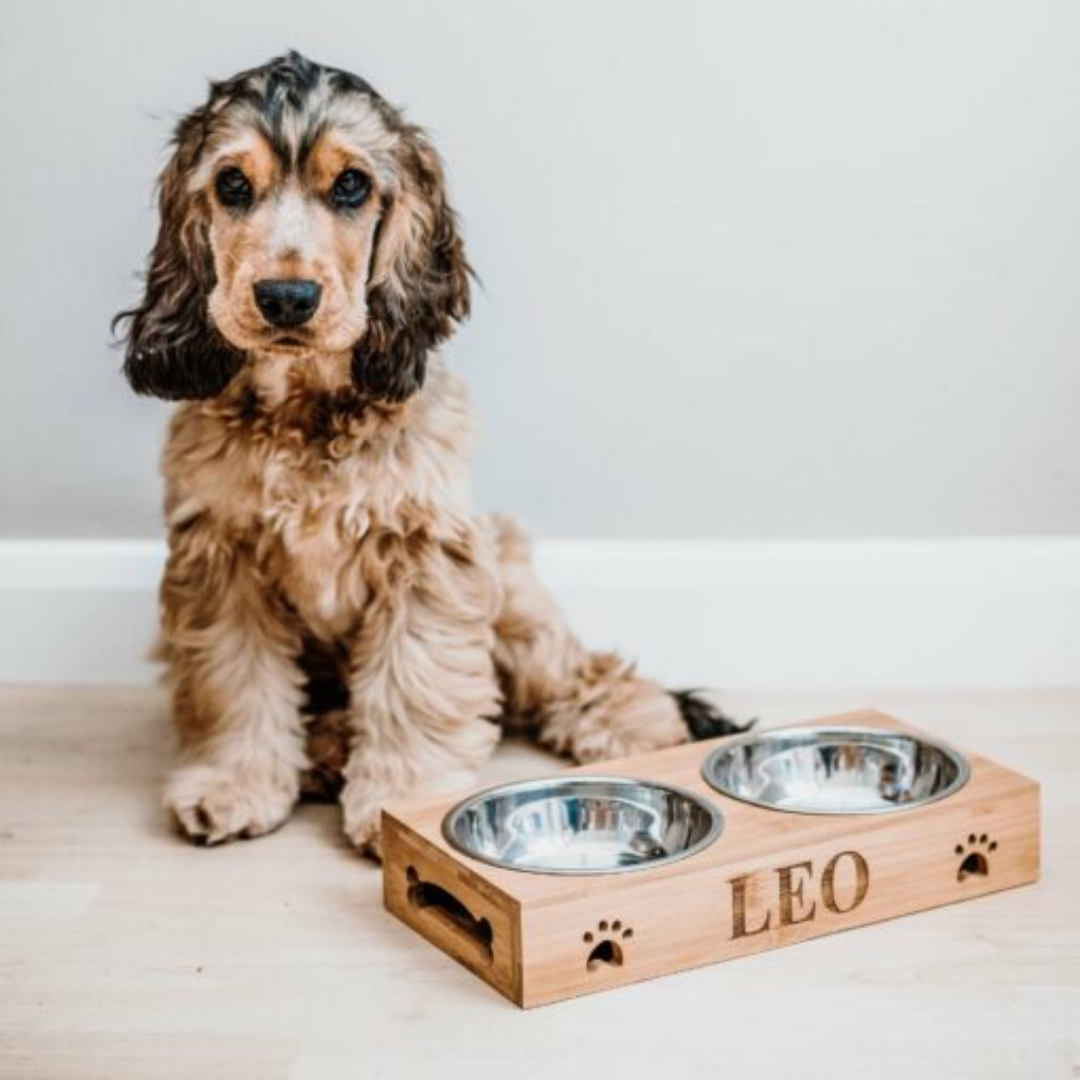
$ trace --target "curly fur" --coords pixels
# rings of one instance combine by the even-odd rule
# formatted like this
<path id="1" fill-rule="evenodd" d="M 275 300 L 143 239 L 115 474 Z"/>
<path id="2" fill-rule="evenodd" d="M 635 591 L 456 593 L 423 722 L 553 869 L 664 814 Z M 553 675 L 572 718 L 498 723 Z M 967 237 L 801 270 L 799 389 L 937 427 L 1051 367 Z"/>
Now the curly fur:
<path id="1" fill-rule="evenodd" d="M 505 721 L 524 728 L 557 751 L 585 762 L 677 743 L 695 735 L 736 730 L 700 698 L 674 697 L 614 655 L 590 653 L 576 640 L 534 573 L 525 540 L 510 522 L 473 512 L 467 463 L 471 419 L 463 388 L 435 352 L 469 311 L 469 271 L 438 158 L 425 136 L 358 78 L 291 54 L 212 87 L 207 103 L 182 120 L 160 187 L 161 225 L 141 303 L 119 317 L 128 327 L 126 374 L 135 391 L 183 401 L 173 414 L 164 456 L 169 557 L 161 589 L 161 657 L 166 663 L 182 759 L 167 785 L 166 802 L 186 835 L 207 844 L 266 833 L 283 823 L 303 790 L 341 799 L 346 833 L 360 849 L 377 854 L 380 806 L 387 800 L 468 784 L 492 751 Z M 252 282 L 266 276 L 320 280 L 325 300 L 311 324 L 287 338 L 260 319 L 251 299 Z M 346 164 L 370 175 L 373 195 L 359 211 L 337 214 L 327 204 L 326 186 Z M 215 203 L 214 176 L 229 163 L 251 177 L 253 200 L 243 212 Z"/>

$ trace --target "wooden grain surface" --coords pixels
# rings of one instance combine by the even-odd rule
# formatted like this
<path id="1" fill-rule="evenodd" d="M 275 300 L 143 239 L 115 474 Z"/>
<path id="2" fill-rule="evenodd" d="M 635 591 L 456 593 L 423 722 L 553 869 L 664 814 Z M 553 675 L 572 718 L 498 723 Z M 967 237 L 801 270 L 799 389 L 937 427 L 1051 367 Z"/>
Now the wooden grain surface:
<path id="1" fill-rule="evenodd" d="M 455 852 L 442 835 L 441 827 L 446 811 L 459 800 L 453 796 L 401 805 L 391 804 L 387 809 L 436 846 L 487 879 L 502 892 L 532 907 L 563 902 L 568 894 L 584 896 L 635 890 L 642 881 L 683 877 L 700 872 L 702 864 L 729 865 L 760 859 L 765 864 L 801 845 L 807 845 L 845 833 L 894 829 L 899 821 L 917 831 L 927 819 L 968 804 L 977 785 L 976 802 L 984 787 L 989 798 L 1004 795 L 1017 783 L 1028 785 L 1006 764 L 986 759 L 977 747 L 957 747 L 969 759 L 973 781 L 947 800 L 896 815 L 835 816 L 780 813 L 727 798 L 713 790 L 700 775 L 703 759 L 724 740 L 712 740 L 706 744 L 683 745 L 639 756 L 567 770 L 584 775 L 612 775 L 643 778 L 679 787 L 721 808 L 725 822 L 722 840 L 691 859 L 680 860 L 661 868 L 620 875 L 571 875 L 525 874 L 467 859 Z M 800 727 L 803 721 L 828 726 L 870 727 L 915 732 L 904 718 L 893 718 L 874 710 L 860 710 L 839 715 L 799 718 Z M 543 762 L 543 769 L 550 773 L 550 763 Z"/>
<path id="2" fill-rule="evenodd" d="M 728 704 L 767 723 L 792 721 L 871 703 L 1016 768 L 1044 784 L 1043 877 L 1040 884 L 721 965 L 523 1014 L 382 910 L 380 873 L 343 844 L 334 807 L 306 806 L 275 836 L 222 849 L 192 849 L 173 836 L 158 806 L 158 790 L 171 753 L 162 697 L 151 690 L 0 690 L 0 1078 L 244 1078 L 654 1076 L 813 1077 L 1076 1078 L 1080 1066 L 1080 692 L 743 694 Z M 484 779 L 491 782 L 548 771 L 551 761 L 531 748 L 507 744 Z"/>
<path id="3" fill-rule="evenodd" d="M 712 790 L 701 775 L 703 762 L 722 739 L 570 770 L 570 775 L 619 775 L 674 785 L 717 807 L 723 815 L 723 834 L 716 842 L 692 857 L 654 868 L 616 875 L 545 875 L 515 872 L 470 859 L 451 848 L 441 833 L 442 820 L 457 800 L 454 796 L 389 808 L 384 815 L 384 878 L 388 908 L 412 928 L 519 1004 L 530 1007 L 625 985 L 980 896 L 1035 881 L 1039 864 L 1039 792 L 1035 782 L 965 747 L 971 778 L 950 798 L 893 815 L 808 815 L 779 813 L 725 797 Z M 897 719 L 873 710 L 806 719 L 817 726 L 916 731 Z M 824 869 L 834 857 L 850 886 L 834 912 L 824 903 Z M 968 836 L 973 851 L 993 843 L 985 875 L 957 875 Z M 465 924 L 440 912 L 436 902 L 415 903 L 418 891 L 409 880 L 450 899 L 470 916 Z M 618 943 L 618 963 L 589 962 L 596 940 Z M 855 859 L 865 878 L 865 892 L 855 896 Z M 780 883 L 784 874 L 787 914 L 781 914 Z M 476 936 L 478 918 L 484 926 L 482 949 Z"/>

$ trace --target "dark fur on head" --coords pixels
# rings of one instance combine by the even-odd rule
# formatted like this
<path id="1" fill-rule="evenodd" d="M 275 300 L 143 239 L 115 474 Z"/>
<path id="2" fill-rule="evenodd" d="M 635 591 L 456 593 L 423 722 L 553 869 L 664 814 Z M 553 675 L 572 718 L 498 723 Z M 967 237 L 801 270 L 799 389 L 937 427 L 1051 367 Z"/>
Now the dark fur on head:
<path id="1" fill-rule="evenodd" d="M 244 363 L 244 355 L 229 344 L 211 324 L 205 303 L 216 278 L 207 236 L 207 209 L 186 191 L 186 176 L 199 158 L 205 139 L 208 111 L 205 105 L 186 116 L 176 128 L 174 153 L 160 178 L 158 196 L 160 227 L 150 260 L 143 299 L 137 307 L 120 313 L 113 321 L 114 332 L 122 322 L 129 322 L 124 372 L 135 392 L 174 400 L 212 397 L 221 392 Z"/>
<path id="2" fill-rule="evenodd" d="M 424 241 L 400 259 L 401 283 L 389 281 L 373 286 L 369 294 L 369 324 L 367 332 L 354 349 L 352 371 L 355 384 L 377 398 L 394 401 L 405 399 L 422 386 L 429 352 L 452 334 L 454 324 L 468 318 L 471 297 L 469 267 L 457 227 L 456 216 L 447 202 L 441 164 L 420 130 L 409 125 L 402 155 L 404 165 L 420 199 L 431 211 Z"/>
<path id="3" fill-rule="evenodd" d="M 191 176 L 226 125 L 250 124 L 267 140 L 283 170 L 295 172 L 328 126 L 327 109 L 342 99 L 359 96 L 371 106 L 393 141 L 394 190 L 383 195 L 367 283 L 367 321 L 361 337 L 353 343 L 352 378 L 363 397 L 388 401 L 403 401 L 423 385 L 428 354 L 470 313 L 470 273 L 454 214 L 447 201 L 441 163 L 420 129 L 408 123 L 361 78 L 290 53 L 226 81 L 212 84 L 207 102 L 187 115 L 176 128 L 173 153 L 159 184 L 160 229 L 149 263 L 144 296 L 139 304 L 114 318 L 113 329 L 126 324 L 125 374 L 135 391 L 168 399 L 209 398 L 221 393 L 248 360 L 249 352 L 232 344 L 212 321 L 207 301 L 218 280 L 210 238 L 211 208 L 208 192 L 190 185 Z"/>

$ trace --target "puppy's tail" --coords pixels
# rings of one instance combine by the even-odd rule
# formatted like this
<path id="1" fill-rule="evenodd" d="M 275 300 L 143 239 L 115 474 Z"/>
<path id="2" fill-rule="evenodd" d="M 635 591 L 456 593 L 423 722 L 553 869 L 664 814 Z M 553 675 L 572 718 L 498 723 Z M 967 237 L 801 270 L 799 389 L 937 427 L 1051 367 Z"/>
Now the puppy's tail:
<path id="1" fill-rule="evenodd" d="M 756 723 L 756 719 L 752 719 L 745 724 L 740 724 L 726 715 L 704 695 L 700 688 L 669 691 L 677 706 L 680 714 L 690 733 L 693 742 L 746 732 Z"/>

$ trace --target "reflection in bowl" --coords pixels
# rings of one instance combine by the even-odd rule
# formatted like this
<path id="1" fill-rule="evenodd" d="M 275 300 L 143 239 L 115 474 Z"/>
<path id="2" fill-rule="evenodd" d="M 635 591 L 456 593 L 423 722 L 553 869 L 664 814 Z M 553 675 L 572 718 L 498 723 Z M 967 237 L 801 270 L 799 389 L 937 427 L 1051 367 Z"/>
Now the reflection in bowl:
<path id="1" fill-rule="evenodd" d="M 443 833 L 449 843 L 467 856 L 510 869 L 559 874 L 598 874 L 656 867 L 697 852 L 713 842 L 723 829 L 720 812 L 697 797 L 669 785 L 618 777 L 591 776 L 550 779 L 509 784 L 474 796 L 455 807 L 444 820 Z"/>
<path id="2" fill-rule="evenodd" d="M 963 786 L 969 775 L 968 764 L 959 753 L 938 743 L 887 730 L 850 727 L 804 727 L 757 733 L 727 741 L 708 756 L 702 769 L 705 780 L 718 791 L 733 798 L 767 808 L 793 812 L 821 814 L 867 814 L 909 809 L 943 799 Z"/>

